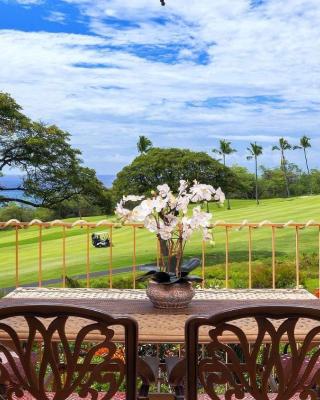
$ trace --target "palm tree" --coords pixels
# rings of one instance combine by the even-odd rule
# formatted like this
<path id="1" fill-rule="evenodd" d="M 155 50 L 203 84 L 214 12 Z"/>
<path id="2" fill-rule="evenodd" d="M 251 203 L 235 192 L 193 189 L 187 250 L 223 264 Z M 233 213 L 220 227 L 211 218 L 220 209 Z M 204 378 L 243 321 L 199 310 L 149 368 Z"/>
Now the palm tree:
<path id="1" fill-rule="evenodd" d="M 272 149 L 273 151 L 276 150 L 281 152 L 281 163 L 280 167 L 282 170 L 284 175 L 286 187 L 287 197 L 290 197 L 290 192 L 288 179 L 287 168 L 287 161 L 285 155 L 285 151 L 293 149 L 292 148 L 292 147 L 286 139 L 280 137 L 279 141 L 279 145 L 273 146 Z"/>
<path id="2" fill-rule="evenodd" d="M 226 155 L 229 155 L 237 151 L 237 150 L 232 148 L 231 146 L 231 142 L 224 139 L 221 139 L 219 142 L 219 148 L 217 149 L 213 149 L 212 152 L 215 153 L 219 154 L 223 159 L 223 164 L 225 168 L 226 166 Z M 227 196 L 228 208 L 229 211 L 231 208 L 230 204 L 230 200 Z"/>
<path id="3" fill-rule="evenodd" d="M 255 159 L 255 189 L 256 201 L 257 205 L 259 205 L 258 190 L 258 164 L 257 160 L 260 155 L 262 155 L 263 150 L 262 146 L 257 145 L 255 141 L 255 143 L 250 143 L 250 147 L 247 148 L 247 149 L 251 155 L 247 156 L 247 160 Z"/>
<path id="4" fill-rule="evenodd" d="M 310 194 L 312 194 L 312 186 L 310 178 L 310 171 L 308 161 L 306 148 L 311 148 L 310 140 L 311 140 L 310 138 L 304 135 L 304 136 L 300 138 L 300 145 L 294 146 L 293 149 L 303 149 L 306 167 L 309 178 L 310 190 Z"/>
<path id="5" fill-rule="evenodd" d="M 150 139 L 145 136 L 139 136 L 139 139 L 137 143 L 137 148 L 140 154 L 144 154 L 148 152 L 152 147 L 152 143 Z"/>

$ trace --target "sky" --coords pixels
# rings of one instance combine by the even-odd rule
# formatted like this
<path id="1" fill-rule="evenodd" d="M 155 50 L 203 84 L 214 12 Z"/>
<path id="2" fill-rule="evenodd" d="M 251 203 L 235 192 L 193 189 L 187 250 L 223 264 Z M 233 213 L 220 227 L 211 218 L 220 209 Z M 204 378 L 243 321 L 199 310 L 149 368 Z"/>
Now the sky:
<path id="1" fill-rule="evenodd" d="M 188 148 L 214 155 L 211 151 L 222 138 L 229 140 L 238 151 L 227 159 L 227 163 L 244 165 L 252 169 L 253 163 L 246 160 L 246 149 L 250 142 L 257 141 L 265 150 L 260 162 L 270 168 L 279 164 L 279 154 L 270 150 L 280 137 L 286 137 L 292 145 L 297 144 L 302 135 L 310 136 L 313 148 L 309 151 L 310 167 L 319 167 L 320 127 L 320 0 L 166 0 L 166 6 L 162 7 L 159 0 L 0 0 L 0 90 L 11 94 L 31 118 L 55 124 L 71 133 L 73 145 L 81 150 L 85 164 L 96 169 L 99 174 L 115 174 L 137 156 L 136 142 L 139 135 L 149 136 L 155 146 Z M 288 160 L 304 167 L 303 151 L 296 150 L 288 153 Z"/>

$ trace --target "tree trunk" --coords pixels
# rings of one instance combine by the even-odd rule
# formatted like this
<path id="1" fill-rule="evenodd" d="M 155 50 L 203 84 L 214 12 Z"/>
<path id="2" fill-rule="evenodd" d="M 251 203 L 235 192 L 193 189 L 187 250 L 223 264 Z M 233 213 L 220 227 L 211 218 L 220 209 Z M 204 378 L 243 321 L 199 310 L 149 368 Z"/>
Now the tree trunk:
<path id="1" fill-rule="evenodd" d="M 304 154 L 306 165 L 307 170 L 308 174 L 309 176 L 310 174 L 310 173 L 307 157 L 306 150 L 307 149 L 303 148 Z"/>
<path id="2" fill-rule="evenodd" d="M 310 195 L 312 195 L 312 186 L 310 172 L 308 162 L 306 151 L 306 150 L 307 149 L 303 148 L 305 160 L 307 170 L 309 181 L 309 185 Z"/>
<path id="3" fill-rule="evenodd" d="M 226 192 L 227 205 L 227 209 L 230 210 L 231 210 L 231 206 L 229 197 L 227 193 Z M 226 166 L 225 153 L 224 155 L 223 153 L 223 164 L 225 168 Z"/>
<path id="4" fill-rule="evenodd" d="M 285 159 L 283 151 L 282 152 L 282 167 L 284 175 L 286 188 L 287 196 L 288 197 L 290 197 L 290 192 L 288 179 L 286 165 L 286 159 Z"/>

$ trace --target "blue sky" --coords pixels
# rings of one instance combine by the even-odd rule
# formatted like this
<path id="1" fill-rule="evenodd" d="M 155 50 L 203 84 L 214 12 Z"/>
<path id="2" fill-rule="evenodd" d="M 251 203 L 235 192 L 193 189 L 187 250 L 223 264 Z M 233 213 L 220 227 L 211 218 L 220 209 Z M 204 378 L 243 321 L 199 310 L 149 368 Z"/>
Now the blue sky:
<path id="1" fill-rule="evenodd" d="M 311 136 L 313 147 L 310 152 L 310 165 L 319 168 L 320 130 L 320 0 L 200 0 L 196 1 L 167 0 L 167 7 L 161 7 L 158 0 L 0 0 L 0 90 L 11 93 L 32 118 L 56 124 L 72 133 L 72 143 L 81 149 L 86 164 L 97 169 L 99 174 L 114 174 L 136 156 L 136 142 L 139 135 L 147 135 L 156 146 L 170 146 L 185 147 L 210 153 L 220 138 L 229 139 L 238 150 L 227 161 L 252 167 L 245 157 L 246 148 L 250 141 L 256 141 L 265 148 L 261 162 L 271 167 L 279 163 L 279 155 L 271 151 L 272 146 L 282 135 L 295 145 L 303 134 Z M 295 151 L 287 155 L 290 160 L 303 166 L 303 152 Z"/>

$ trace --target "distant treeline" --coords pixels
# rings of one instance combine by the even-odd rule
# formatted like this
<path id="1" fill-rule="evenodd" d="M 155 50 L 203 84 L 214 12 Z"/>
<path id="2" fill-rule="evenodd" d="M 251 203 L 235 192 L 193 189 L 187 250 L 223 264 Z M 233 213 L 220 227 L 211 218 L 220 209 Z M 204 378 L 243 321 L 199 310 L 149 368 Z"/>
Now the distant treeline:
<path id="1" fill-rule="evenodd" d="M 280 154 L 279 168 L 270 169 L 259 165 L 259 158 L 263 152 L 263 146 L 251 142 L 244 157 L 254 161 L 255 172 L 251 173 L 246 168 L 239 166 L 229 166 L 228 156 L 236 151 L 226 139 L 220 139 L 218 148 L 212 150 L 215 155 L 178 148 L 155 148 L 147 136 L 140 136 L 137 143 L 138 156 L 118 173 L 111 188 L 107 188 L 93 169 L 86 167 L 83 163 L 80 150 L 73 148 L 70 139 L 70 134 L 56 126 L 32 120 L 22 112 L 22 108 L 9 94 L 0 92 L 0 220 L 7 220 L 13 218 L 25 221 L 35 218 L 46 220 L 55 218 L 82 217 L 93 215 L 109 215 L 113 212 L 116 202 L 124 195 L 133 194 L 150 196 L 159 184 L 167 183 L 174 191 L 178 189 L 181 178 L 190 182 L 194 180 L 222 188 L 226 195 L 228 209 L 232 198 L 256 199 L 258 205 L 260 198 L 299 196 L 320 193 L 320 171 L 309 168 L 307 151 L 311 146 L 310 139 L 306 136 L 301 137 L 299 144 L 292 145 L 284 138 L 280 138 L 277 144 L 272 149 Z M 290 150 L 303 151 L 306 166 L 304 171 L 288 161 L 287 154 Z M 23 180 L 11 181 L 6 174 L 9 169 L 17 170 L 23 176 Z"/>
<path id="2" fill-rule="evenodd" d="M 38 218 L 44 221 L 57 218 L 80 217 L 95 215 L 108 215 L 112 214 L 116 202 L 125 194 L 143 194 L 150 195 L 152 190 L 160 183 L 167 182 L 173 189 L 179 185 L 179 179 L 195 180 L 211 184 L 215 187 L 222 186 L 229 199 L 235 198 L 242 199 L 255 199 L 258 193 L 258 199 L 269 198 L 287 197 L 287 185 L 288 183 L 291 196 L 299 196 L 312 194 L 320 194 L 320 170 L 312 169 L 308 173 L 302 170 L 296 165 L 291 163 L 286 165 L 287 171 L 287 181 L 285 180 L 282 168 L 267 168 L 263 166 L 259 167 L 260 173 L 256 182 L 256 176 L 245 167 L 236 165 L 229 167 L 225 166 L 205 153 L 179 149 L 167 149 L 153 148 L 146 153 L 140 155 L 129 165 L 125 167 L 118 174 L 111 189 L 104 189 L 106 202 L 102 206 L 85 196 L 78 195 L 74 198 L 61 202 L 58 207 L 51 209 L 40 207 L 35 208 L 28 206 L 22 206 L 15 202 L 8 203 L 0 209 L 0 220 L 8 220 L 12 218 L 16 218 L 22 221 L 28 221 L 34 218 Z"/>
<path id="3" fill-rule="evenodd" d="M 320 194 L 320 170 L 316 169 L 311 169 L 309 174 L 304 171 L 295 164 L 291 163 L 287 165 L 287 176 L 290 193 L 290 196 L 298 196 L 314 194 Z M 260 166 L 260 174 L 258 177 L 258 195 L 260 199 L 267 198 L 287 197 L 287 189 L 283 174 L 283 170 L 280 168 L 268 168 L 264 166 Z M 255 199 L 255 174 L 250 172 L 246 167 L 235 165 L 230 168 L 241 181 L 241 186 L 229 194 L 232 198 Z"/>

